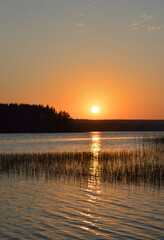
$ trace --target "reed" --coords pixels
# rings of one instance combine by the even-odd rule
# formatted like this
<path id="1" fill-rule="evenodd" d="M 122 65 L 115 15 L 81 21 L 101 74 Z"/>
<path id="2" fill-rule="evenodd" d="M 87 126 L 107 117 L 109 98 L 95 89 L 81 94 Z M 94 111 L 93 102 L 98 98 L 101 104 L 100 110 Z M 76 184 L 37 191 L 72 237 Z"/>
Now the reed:
<path id="1" fill-rule="evenodd" d="M 53 177 L 58 178 L 62 177 L 65 178 L 84 179 L 88 180 L 91 177 L 101 181 L 134 183 L 139 184 L 145 184 L 163 186 L 164 184 L 164 152 L 163 145 L 160 147 L 156 147 L 149 149 L 144 149 L 131 151 L 99 152 L 96 155 L 92 152 L 76 152 L 32 153 L 12 153 L 10 154 L 0 153 L 0 176 L 7 176 L 12 177 L 16 176 L 37 177 L 43 177 L 48 178 Z"/>
<path id="2" fill-rule="evenodd" d="M 159 137 L 160 136 L 156 137 L 147 137 L 143 138 L 143 145 L 144 147 L 148 146 L 152 148 L 153 147 L 164 148 L 164 137 L 163 136 Z"/>

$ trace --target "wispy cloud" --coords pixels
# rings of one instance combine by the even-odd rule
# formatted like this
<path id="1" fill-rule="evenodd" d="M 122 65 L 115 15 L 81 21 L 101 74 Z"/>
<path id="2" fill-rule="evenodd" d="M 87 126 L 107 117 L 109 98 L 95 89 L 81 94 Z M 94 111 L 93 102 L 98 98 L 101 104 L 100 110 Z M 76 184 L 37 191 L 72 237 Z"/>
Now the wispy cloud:
<path id="1" fill-rule="evenodd" d="M 74 17 L 76 17 L 76 20 L 73 24 L 77 27 L 86 31 L 87 31 L 87 27 L 89 24 L 92 18 L 92 16 L 89 16 L 84 13 L 80 13 Z"/>
<path id="2" fill-rule="evenodd" d="M 85 24 L 81 22 L 75 22 L 77 23 L 73 23 L 78 27 L 81 28 L 85 27 Z"/>
<path id="3" fill-rule="evenodd" d="M 138 20 L 135 21 L 131 24 L 125 24 L 128 31 L 129 30 L 145 30 L 150 32 L 157 31 L 161 30 L 162 27 L 156 23 L 155 19 L 156 18 L 151 15 L 144 14 L 140 16 Z"/>

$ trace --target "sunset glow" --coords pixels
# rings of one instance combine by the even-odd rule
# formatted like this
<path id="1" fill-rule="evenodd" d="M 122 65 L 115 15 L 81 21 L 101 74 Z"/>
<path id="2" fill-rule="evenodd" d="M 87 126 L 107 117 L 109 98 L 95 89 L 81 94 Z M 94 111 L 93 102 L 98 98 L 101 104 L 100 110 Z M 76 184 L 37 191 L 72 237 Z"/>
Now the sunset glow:
<path id="1" fill-rule="evenodd" d="M 93 107 L 92 108 L 92 112 L 96 114 L 99 112 L 99 107 L 95 106 Z"/>
<path id="2" fill-rule="evenodd" d="M 164 0 L 0 0 L 0 111 L 0 182 L 3 196 L 0 200 L 0 207 L 2 227 L 0 231 L 0 239 L 74 239 L 142 239 L 163 239 L 164 233 L 162 222 L 164 215 L 161 209 L 163 199 L 164 179 L 164 63 Z"/>
<path id="3" fill-rule="evenodd" d="M 53 1 L 36 1 L 32 0 L 24 1 L 14 1 L 6 0 L 0 2 L 1 30 L 1 41 L 2 49 L 0 59 L 0 103 L 17 103 L 40 104 L 52 106 L 58 111 L 65 110 L 75 119 L 164 119 L 164 113 L 163 109 L 164 99 L 163 91 L 164 87 L 163 61 L 164 57 L 163 45 L 164 33 L 163 23 L 164 19 L 164 1 L 160 0 L 152 1 L 149 7 L 149 0 L 141 1 L 122 0 L 114 1 L 99 0 L 91 1 L 77 1 L 73 0 Z M 97 103 L 101 106 L 100 111 L 91 111 L 92 107 Z"/>

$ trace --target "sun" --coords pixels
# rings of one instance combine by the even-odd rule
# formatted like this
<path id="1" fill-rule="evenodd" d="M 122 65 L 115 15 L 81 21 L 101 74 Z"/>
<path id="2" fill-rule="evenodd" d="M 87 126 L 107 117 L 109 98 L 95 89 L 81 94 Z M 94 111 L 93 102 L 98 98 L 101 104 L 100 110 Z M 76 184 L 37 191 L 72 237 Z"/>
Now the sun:
<path id="1" fill-rule="evenodd" d="M 95 106 L 93 107 L 92 107 L 91 111 L 96 114 L 97 113 L 99 112 L 99 107 Z"/>

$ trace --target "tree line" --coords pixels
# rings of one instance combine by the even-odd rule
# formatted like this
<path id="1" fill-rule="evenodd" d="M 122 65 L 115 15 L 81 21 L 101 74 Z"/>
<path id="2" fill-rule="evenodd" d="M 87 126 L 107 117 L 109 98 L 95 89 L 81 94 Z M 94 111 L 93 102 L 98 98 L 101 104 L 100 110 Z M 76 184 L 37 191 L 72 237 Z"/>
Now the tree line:
<path id="1" fill-rule="evenodd" d="M 46 107 L 42 105 L 19 104 L 10 103 L 12 104 L 0 104 L 0 132 L 42 132 L 65 131 L 67 127 L 68 122 L 71 118 L 69 113 L 65 111 L 61 111 L 57 112 L 55 108 L 48 105 Z"/>
<path id="2" fill-rule="evenodd" d="M 100 131 L 164 131 L 164 120 L 98 120 L 76 119 L 72 119 L 68 112 L 62 111 L 58 112 L 52 107 L 40 105 L 19 104 L 15 104 L 0 104 L 0 133 L 23 133 L 60 132 L 77 132 Z"/>

